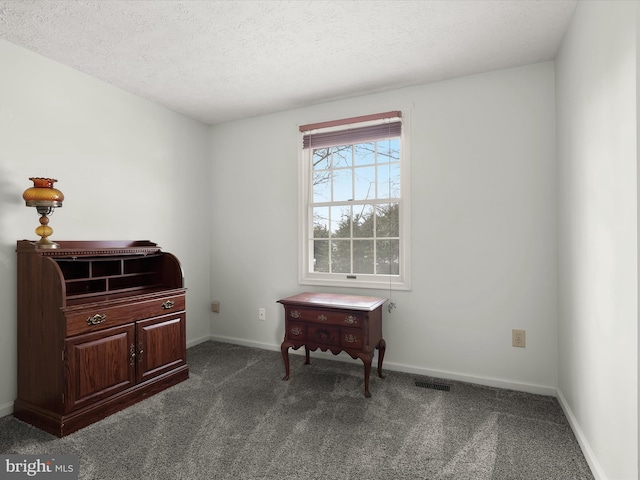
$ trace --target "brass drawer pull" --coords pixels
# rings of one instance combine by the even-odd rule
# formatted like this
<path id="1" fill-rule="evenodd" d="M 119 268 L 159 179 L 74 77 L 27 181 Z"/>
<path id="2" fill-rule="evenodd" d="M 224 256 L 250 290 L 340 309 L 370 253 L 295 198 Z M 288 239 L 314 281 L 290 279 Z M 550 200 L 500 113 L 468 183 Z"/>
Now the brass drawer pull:
<path id="1" fill-rule="evenodd" d="M 318 320 L 324 322 L 328 319 L 327 318 L 325 315 L 322 314 L 318 316 Z"/>
<path id="2" fill-rule="evenodd" d="M 291 329 L 291 333 L 296 336 L 298 336 L 302 334 L 302 329 L 297 327 L 295 327 Z"/>
<path id="3" fill-rule="evenodd" d="M 358 338 L 351 334 L 347 334 L 345 337 L 345 341 L 349 343 L 353 343 L 357 342 Z"/>
<path id="4" fill-rule="evenodd" d="M 173 300 L 168 300 L 161 304 L 162 309 L 170 309 L 174 307 L 175 303 Z"/>
<path id="5" fill-rule="evenodd" d="M 135 364 L 136 351 L 135 350 L 135 344 L 131 344 L 130 349 L 130 353 L 129 362 L 130 366 L 134 366 Z"/>
<path id="6" fill-rule="evenodd" d="M 351 315 L 349 315 L 345 317 L 345 323 L 351 325 L 357 322 L 357 318 Z"/>
<path id="7" fill-rule="evenodd" d="M 97 314 L 92 317 L 88 317 L 86 321 L 88 325 L 96 325 L 100 324 L 106 320 L 106 314 Z"/>
<path id="8" fill-rule="evenodd" d="M 297 318 L 296 319 L 300 317 L 300 312 L 298 310 L 294 310 L 290 312 L 290 316 L 293 318 Z"/>

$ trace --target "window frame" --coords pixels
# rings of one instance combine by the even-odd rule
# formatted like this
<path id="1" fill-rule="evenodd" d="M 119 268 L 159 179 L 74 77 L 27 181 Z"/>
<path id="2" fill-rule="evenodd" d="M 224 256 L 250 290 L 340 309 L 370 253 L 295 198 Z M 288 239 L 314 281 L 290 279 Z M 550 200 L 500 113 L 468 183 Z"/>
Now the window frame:
<path id="1" fill-rule="evenodd" d="M 312 272 L 310 266 L 313 262 L 313 202 L 312 195 L 313 173 L 312 162 L 313 148 L 303 148 L 304 129 L 300 126 L 298 150 L 298 283 L 303 285 L 393 290 L 411 290 L 411 253 L 410 242 L 411 236 L 410 215 L 410 154 L 409 143 L 410 121 L 409 114 L 406 110 L 402 112 L 402 131 L 400 137 L 400 196 L 398 201 L 400 213 L 399 218 L 399 275 L 379 274 L 359 274 L 355 275 L 340 273 Z M 354 122 L 341 124 L 320 128 L 314 131 L 336 130 L 354 128 L 368 124 L 384 122 L 387 120 L 355 121 L 363 117 L 354 117 Z"/>

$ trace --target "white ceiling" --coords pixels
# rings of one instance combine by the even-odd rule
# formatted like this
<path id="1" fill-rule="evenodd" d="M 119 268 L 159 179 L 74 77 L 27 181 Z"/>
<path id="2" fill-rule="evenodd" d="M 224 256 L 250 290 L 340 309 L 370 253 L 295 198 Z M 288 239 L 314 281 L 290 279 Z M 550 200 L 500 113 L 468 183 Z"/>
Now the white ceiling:
<path id="1" fill-rule="evenodd" d="M 21 46 L 169 108 L 211 124 L 444 79 L 553 59 L 578 0 L 425 0 L 421 1 L 385 0 L 328 1 L 276 0 L 119 0 L 0 0 L 0 38 Z"/>

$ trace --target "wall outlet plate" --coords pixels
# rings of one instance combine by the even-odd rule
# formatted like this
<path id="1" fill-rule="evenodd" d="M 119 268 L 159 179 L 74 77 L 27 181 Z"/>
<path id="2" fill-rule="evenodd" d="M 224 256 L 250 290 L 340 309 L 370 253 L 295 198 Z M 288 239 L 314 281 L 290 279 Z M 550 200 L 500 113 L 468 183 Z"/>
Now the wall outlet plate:
<path id="1" fill-rule="evenodd" d="M 526 341 L 525 330 L 519 329 L 513 329 L 512 332 L 512 345 L 513 347 L 517 347 L 524 348 L 526 345 Z"/>

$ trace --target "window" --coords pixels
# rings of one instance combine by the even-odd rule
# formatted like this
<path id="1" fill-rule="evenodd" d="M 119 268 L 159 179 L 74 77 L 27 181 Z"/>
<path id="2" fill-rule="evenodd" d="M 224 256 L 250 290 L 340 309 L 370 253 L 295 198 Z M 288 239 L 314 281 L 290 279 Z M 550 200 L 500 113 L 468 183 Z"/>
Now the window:
<path id="1" fill-rule="evenodd" d="M 409 229 L 408 182 L 408 156 L 406 147 L 406 119 L 397 111 L 301 126 L 300 171 L 300 233 L 299 280 L 301 284 L 393 289 L 409 289 Z"/>

